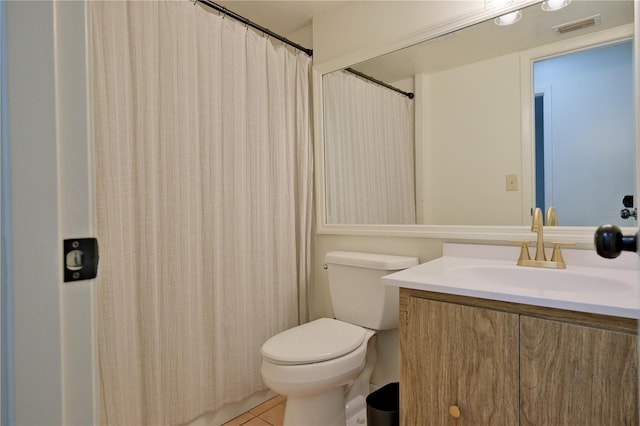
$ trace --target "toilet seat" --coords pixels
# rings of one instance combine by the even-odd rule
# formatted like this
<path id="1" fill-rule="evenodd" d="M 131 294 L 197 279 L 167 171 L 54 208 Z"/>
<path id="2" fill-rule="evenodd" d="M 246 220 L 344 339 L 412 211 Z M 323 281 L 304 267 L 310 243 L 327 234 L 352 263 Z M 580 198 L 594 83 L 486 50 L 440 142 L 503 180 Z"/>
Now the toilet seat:
<path id="1" fill-rule="evenodd" d="M 273 363 L 283 365 L 298 365 L 316 363 L 341 357 L 357 349 L 365 340 L 366 332 L 364 328 L 338 320 L 327 318 L 323 318 L 283 331 L 265 342 L 261 350 L 263 357 Z"/>

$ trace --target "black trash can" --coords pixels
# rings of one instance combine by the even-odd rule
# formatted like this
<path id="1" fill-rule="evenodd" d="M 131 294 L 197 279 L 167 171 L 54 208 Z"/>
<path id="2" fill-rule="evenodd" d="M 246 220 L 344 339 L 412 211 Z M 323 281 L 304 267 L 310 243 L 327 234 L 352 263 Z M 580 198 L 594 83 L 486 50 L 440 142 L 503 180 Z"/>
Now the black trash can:
<path id="1" fill-rule="evenodd" d="M 386 385 L 368 395 L 366 399 L 367 409 L 367 426 L 399 426 L 399 382 L 394 382 Z"/>

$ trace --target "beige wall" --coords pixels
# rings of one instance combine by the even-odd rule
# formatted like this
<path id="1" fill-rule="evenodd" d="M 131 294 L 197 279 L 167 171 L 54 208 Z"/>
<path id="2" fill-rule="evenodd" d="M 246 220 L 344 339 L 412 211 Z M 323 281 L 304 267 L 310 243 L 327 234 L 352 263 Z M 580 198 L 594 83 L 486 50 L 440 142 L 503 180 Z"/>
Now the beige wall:
<path id="1" fill-rule="evenodd" d="M 415 102 L 425 102 L 423 117 L 416 118 L 422 121 L 426 133 L 423 138 L 424 197 L 425 224 L 446 225 L 522 225 L 522 171 L 520 57 L 516 53 L 425 76 L 422 92 Z M 506 191 L 506 175 L 518 175 L 518 191 Z"/>
<path id="2" fill-rule="evenodd" d="M 313 33 L 314 67 L 345 58 L 366 55 L 368 51 L 377 51 L 380 46 L 390 46 L 424 31 L 426 28 L 435 27 L 482 9 L 484 4 L 483 0 L 467 1 L 354 1 L 315 17 L 313 21 Z M 316 235 L 312 261 L 312 275 L 309 290 L 309 309 L 310 319 L 333 315 L 330 299 L 326 270 L 323 269 L 325 253 L 332 250 L 347 250 L 416 256 L 423 262 L 437 258 L 442 254 L 442 240 L 423 238 L 404 238 L 331 235 Z"/>

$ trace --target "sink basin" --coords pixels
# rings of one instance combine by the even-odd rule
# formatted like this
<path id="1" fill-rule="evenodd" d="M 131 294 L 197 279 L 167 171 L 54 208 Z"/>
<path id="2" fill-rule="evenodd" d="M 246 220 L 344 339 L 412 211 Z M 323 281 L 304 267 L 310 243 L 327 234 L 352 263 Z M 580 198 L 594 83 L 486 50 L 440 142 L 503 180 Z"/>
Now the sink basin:
<path id="1" fill-rule="evenodd" d="M 581 274 L 566 270 L 559 270 L 513 266 L 477 265 L 454 267 L 444 272 L 451 278 L 465 283 L 488 284 L 495 286 L 516 289 L 528 289 L 540 291 L 577 293 L 615 293 L 626 292 L 630 291 L 630 284 L 603 276 Z"/>
<path id="2" fill-rule="evenodd" d="M 520 248 L 515 246 L 461 244 L 444 243 L 442 257 L 418 265 L 383 277 L 382 282 L 386 285 L 431 292 L 478 298 L 589 313 L 631 318 L 639 318 L 640 258 L 633 253 L 610 260 L 599 257 L 594 250 L 564 249 L 563 254 L 568 269 L 552 269 L 516 266 Z"/>

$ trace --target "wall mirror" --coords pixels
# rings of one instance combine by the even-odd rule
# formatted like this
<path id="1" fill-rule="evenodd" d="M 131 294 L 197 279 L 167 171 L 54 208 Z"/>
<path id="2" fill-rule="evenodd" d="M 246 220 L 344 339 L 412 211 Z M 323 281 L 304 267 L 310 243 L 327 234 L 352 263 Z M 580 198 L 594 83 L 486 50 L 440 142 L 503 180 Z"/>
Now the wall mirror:
<path id="1" fill-rule="evenodd" d="M 499 27 L 494 18 L 431 38 L 423 42 L 347 67 L 415 96 L 412 100 L 342 69 L 324 73 L 317 82 L 322 101 L 322 198 L 319 204 L 320 232 L 414 235 L 421 234 L 451 238 L 498 239 L 528 232 L 532 207 L 556 206 L 562 226 L 554 231 L 578 241 L 592 241 L 592 229 L 605 222 L 635 229 L 636 220 L 620 218 L 624 195 L 636 195 L 636 154 L 633 67 L 633 1 L 584 1 L 574 0 L 565 8 L 551 12 L 542 10 L 540 2 L 521 9 L 519 22 Z M 566 88 L 566 81 L 581 84 Z M 358 102 L 347 99 L 352 93 Z"/>

